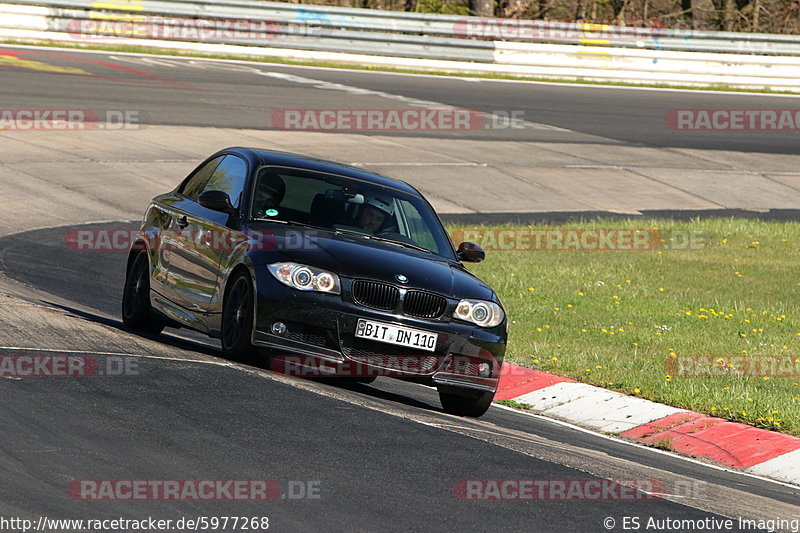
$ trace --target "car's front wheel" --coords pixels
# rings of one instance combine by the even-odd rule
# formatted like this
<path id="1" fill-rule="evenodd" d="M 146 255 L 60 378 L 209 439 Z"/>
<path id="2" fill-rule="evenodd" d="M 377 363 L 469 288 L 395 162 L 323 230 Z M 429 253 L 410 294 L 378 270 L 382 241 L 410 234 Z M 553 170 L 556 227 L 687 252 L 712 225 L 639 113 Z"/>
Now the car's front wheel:
<path id="1" fill-rule="evenodd" d="M 459 416 L 474 417 L 480 417 L 488 410 L 494 397 L 495 392 L 485 392 L 481 393 L 473 392 L 465 392 L 461 394 L 446 391 L 439 389 L 439 395 L 443 409 L 446 413 Z"/>
<path id="2" fill-rule="evenodd" d="M 253 300 L 254 296 L 251 282 L 247 273 L 241 272 L 229 282 L 229 289 L 224 297 L 221 330 L 221 340 L 222 350 L 225 357 L 234 360 L 245 361 L 253 358 L 255 349 L 251 342 L 251 334 L 254 321 Z"/>
<path id="3" fill-rule="evenodd" d="M 153 314 L 150 303 L 149 266 L 149 260 L 146 251 L 139 251 L 129 263 L 126 275 L 126 279 L 123 291 L 122 310 L 122 317 L 124 325 L 133 329 L 153 334 L 159 334 L 165 326 L 164 322 L 157 319 Z"/>

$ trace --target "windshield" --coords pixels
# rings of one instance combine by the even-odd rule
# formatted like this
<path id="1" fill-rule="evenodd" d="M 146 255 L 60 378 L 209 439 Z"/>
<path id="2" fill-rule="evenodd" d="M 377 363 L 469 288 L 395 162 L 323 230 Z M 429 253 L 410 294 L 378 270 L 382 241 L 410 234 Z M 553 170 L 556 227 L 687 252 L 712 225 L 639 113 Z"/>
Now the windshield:
<path id="1" fill-rule="evenodd" d="M 252 219 L 280 221 L 306 225 L 358 235 L 391 245 L 403 246 L 420 251 L 427 251 L 452 259 L 454 258 L 449 239 L 430 206 L 419 198 L 394 189 L 340 176 L 290 168 L 269 166 L 259 169 L 254 185 L 250 212 Z"/>

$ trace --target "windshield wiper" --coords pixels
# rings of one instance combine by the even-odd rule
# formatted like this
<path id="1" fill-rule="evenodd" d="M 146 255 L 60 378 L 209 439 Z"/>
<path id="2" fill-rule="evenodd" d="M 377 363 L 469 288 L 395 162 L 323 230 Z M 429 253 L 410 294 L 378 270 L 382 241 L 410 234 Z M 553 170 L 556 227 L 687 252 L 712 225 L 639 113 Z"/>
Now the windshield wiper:
<path id="1" fill-rule="evenodd" d="M 425 253 L 429 254 L 433 253 L 431 251 L 425 248 L 418 245 L 386 238 L 372 235 L 363 235 L 369 239 L 376 240 L 380 242 L 384 242 L 401 246 Z"/>
<path id="2" fill-rule="evenodd" d="M 334 231 L 333 229 L 302 222 L 291 220 L 285 220 L 273 218 L 264 218 L 259 217 L 251 219 L 257 221 L 274 222 L 290 226 L 297 226 L 301 227 L 308 228 L 318 229 L 326 231 Z"/>
<path id="3" fill-rule="evenodd" d="M 427 254 L 434 253 L 423 247 L 414 244 L 378 236 L 363 232 L 339 228 L 335 228 L 334 231 L 338 233 L 360 236 L 369 239 L 413 249 Z"/>

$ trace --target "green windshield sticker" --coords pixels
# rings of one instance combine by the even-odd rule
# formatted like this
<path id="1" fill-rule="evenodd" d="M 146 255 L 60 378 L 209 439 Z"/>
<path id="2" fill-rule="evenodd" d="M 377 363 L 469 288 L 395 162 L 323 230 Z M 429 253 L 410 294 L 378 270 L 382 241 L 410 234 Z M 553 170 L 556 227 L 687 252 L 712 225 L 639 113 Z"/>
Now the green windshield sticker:
<path id="1" fill-rule="evenodd" d="M 265 213 L 266 216 L 273 217 L 278 215 L 278 211 L 275 209 L 267 209 Z"/>

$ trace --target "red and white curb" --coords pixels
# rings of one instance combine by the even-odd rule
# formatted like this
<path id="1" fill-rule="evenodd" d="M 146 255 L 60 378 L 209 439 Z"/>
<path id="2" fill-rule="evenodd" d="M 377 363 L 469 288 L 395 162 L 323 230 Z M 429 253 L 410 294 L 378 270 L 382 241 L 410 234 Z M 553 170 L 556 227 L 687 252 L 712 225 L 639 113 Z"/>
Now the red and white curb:
<path id="1" fill-rule="evenodd" d="M 564 377 L 505 363 L 495 400 L 508 399 L 533 406 L 531 411 L 590 429 L 646 444 L 660 444 L 680 453 L 712 460 L 725 466 L 785 482 L 800 485 L 800 438 L 700 414 L 582 383 Z"/>

